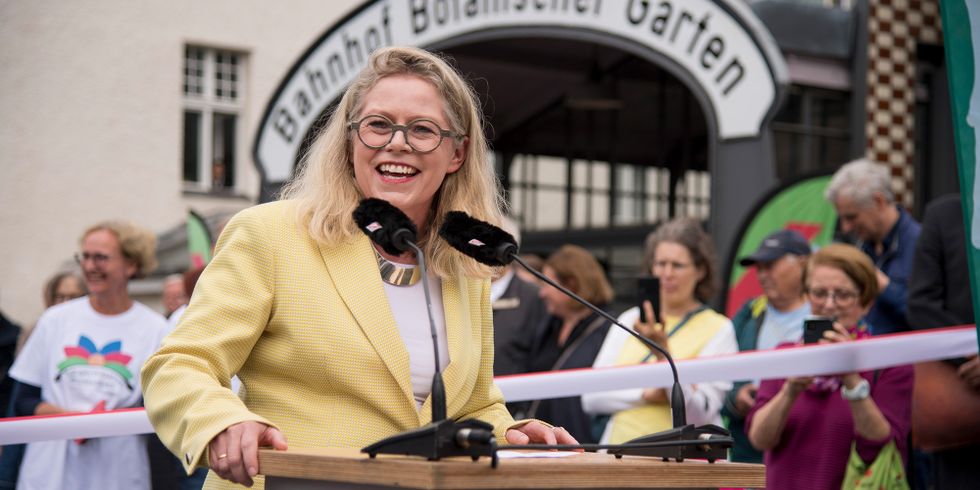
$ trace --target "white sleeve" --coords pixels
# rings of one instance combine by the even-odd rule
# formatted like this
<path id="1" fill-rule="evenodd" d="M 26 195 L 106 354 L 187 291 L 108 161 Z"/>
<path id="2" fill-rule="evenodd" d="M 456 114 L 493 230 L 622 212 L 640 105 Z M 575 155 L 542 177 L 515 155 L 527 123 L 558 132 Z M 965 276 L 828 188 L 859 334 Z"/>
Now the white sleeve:
<path id="1" fill-rule="evenodd" d="M 611 325 L 593 364 L 593 368 L 602 367 L 614 366 L 620 354 L 626 340 L 631 337 L 630 334 L 624 331 L 617 326 Z M 621 314 L 618 318 L 618 322 L 632 329 L 638 317 L 638 309 L 634 307 Z"/>
<path id="2" fill-rule="evenodd" d="M 732 389 L 732 383 L 728 381 L 709 382 L 683 386 L 688 423 L 697 425 L 710 424 L 721 425 L 720 411 L 723 405 L 726 394 Z M 697 357 L 708 357 L 720 354 L 738 353 L 738 346 L 734 330 L 730 319 L 719 330 L 700 351 Z M 669 397 L 671 390 L 666 390 Z"/>
<path id="3" fill-rule="evenodd" d="M 588 393 L 582 395 L 582 405 L 585 412 L 591 414 L 611 414 L 643 404 L 642 396 L 643 388 L 629 389 Z M 610 328 L 593 365 L 594 368 L 614 366 L 620 354 L 625 343 L 631 336 L 620 328 L 614 325 Z M 639 310 L 636 306 L 627 310 L 618 317 L 619 322 L 631 329 L 639 317 Z"/>
<path id="4" fill-rule="evenodd" d="M 170 317 L 166 319 L 167 327 L 163 334 L 163 337 L 167 335 L 171 332 L 176 329 L 180 319 L 185 311 L 186 311 L 187 305 L 182 305 L 175 310 L 175 311 L 171 313 Z"/>
<path id="5" fill-rule="evenodd" d="M 46 351 L 48 342 L 47 335 L 51 328 L 52 318 L 50 314 L 42 314 L 32 331 L 21 351 L 16 357 L 8 372 L 8 376 L 22 383 L 38 387 L 42 387 L 47 376 L 46 369 L 48 362 L 48 355 Z"/>

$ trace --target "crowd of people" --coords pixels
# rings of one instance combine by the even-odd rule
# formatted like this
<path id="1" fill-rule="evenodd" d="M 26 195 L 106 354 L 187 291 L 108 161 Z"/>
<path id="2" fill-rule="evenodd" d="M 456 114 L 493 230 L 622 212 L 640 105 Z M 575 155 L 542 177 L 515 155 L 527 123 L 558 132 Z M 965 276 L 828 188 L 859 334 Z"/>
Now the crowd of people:
<path id="1" fill-rule="evenodd" d="M 149 444 L 140 436 L 38 442 L 0 452 L 0 484 L 23 488 L 200 488 L 206 475 L 210 489 L 263 483 L 256 460 L 258 447 L 360 446 L 430 422 L 432 374 L 444 372 L 448 418 L 489 421 L 497 438 L 508 443 L 620 443 L 672 427 L 669 390 L 657 387 L 588 393 L 580 396 L 506 404 L 492 376 L 660 362 L 664 357 L 548 283 L 510 267 L 492 269 L 451 250 L 437 235 L 446 211 L 463 210 L 520 236 L 517 224 L 505 217 L 476 95 L 459 74 L 440 57 L 415 48 L 388 48 L 376 51 L 315 139 L 299 175 L 285 190 L 283 200 L 243 210 L 222 231 L 209 266 L 167 279 L 162 300 L 167 318 L 132 299 L 126 286 L 155 268 L 155 239 L 150 232 L 128 223 L 109 221 L 90 226 L 79 239 L 78 273 L 58 274 L 44 287 L 45 311 L 32 329 L 21 332 L 4 317 L 0 341 L 9 370 L 0 398 L 9 415 L 22 416 L 103 411 L 144 405 L 156 431 Z M 973 322 L 959 201 L 944 198 L 928 209 L 922 226 L 896 202 L 884 167 L 861 160 L 845 164 L 829 183 L 825 196 L 837 211 L 841 233 L 854 241 L 815 248 L 795 230 L 774 230 L 739 264 L 755 269 L 763 293 L 742 305 L 731 319 L 716 310 L 719 270 L 711 237 L 699 221 L 681 217 L 660 224 L 647 236 L 639 275 L 658 278 L 659 296 L 622 312 L 612 311 L 614 293 L 601 262 L 588 250 L 570 243 L 539 259 L 543 275 L 589 301 L 679 359 L 799 346 L 805 320 L 815 315 L 832 321 L 819 343 L 851 342 L 875 335 Z M 732 461 L 766 464 L 768 488 L 840 488 L 853 480 L 855 468 L 887 466 L 892 483 L 908 480 L 916 488 L 957 488 L 978 478 L 969 456 L 978 443 L 930 452 L 911 451 L 913 367 L 819 376 L 708 382 L 682 385 L 689 423 L 726 426 L 733 436 Z M 352 220 L 352 211 L 364 197 L 386 199 L 413 223 L 430 269 L 423 276 L 416 253 L 376 247 Z M 980 361 L 974 356 L 956 361 L 957 381 L 980 393 Z M 431 289 L 436 337 L 433 347 L 424 287 Z"/>

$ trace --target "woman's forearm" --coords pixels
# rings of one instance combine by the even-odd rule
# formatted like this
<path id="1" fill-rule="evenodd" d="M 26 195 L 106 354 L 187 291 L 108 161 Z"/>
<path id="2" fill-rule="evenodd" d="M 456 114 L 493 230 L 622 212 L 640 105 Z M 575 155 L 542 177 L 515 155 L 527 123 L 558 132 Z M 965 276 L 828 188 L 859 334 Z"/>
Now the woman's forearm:
<path id="1" fill-rule="evenodd" d="M 53 415 L 67 413 L 67 411 L 53 404 L 46 402 L 41 402 L 35 407 L 34 415 Z"/>
<path id="2" fill-rule="evenodd" d="M 771 449 L 779 443 L 790 411 L 799 393 L 789 389 L 790 384 L 788 380 L 776 395 L 756 412 L 753 418 L 748 436 L 751 444 L 758 450 L 763 451 Z"/>
<path id="3" fill-rule="evenodd" d="M 876 441 L 884 439 L 891 434 L 891 426 L 876 404 L 872 397 L 848 402 L 852 413 L 856 434 L 865 439 Z M 853 388 L 863 379 L 855 374 L 843 376 L 844 387 Z"/>
<path id="4" fill-rule="evenodd" d="M 872 399 L 869 398 L 864 400 L 850 402 L 850 406 L 852 411 L 855 427 L 855 432 L 860 436 L 866 439 L 874 441 L 885 439 L 891 434 L 891 426 Z"/>

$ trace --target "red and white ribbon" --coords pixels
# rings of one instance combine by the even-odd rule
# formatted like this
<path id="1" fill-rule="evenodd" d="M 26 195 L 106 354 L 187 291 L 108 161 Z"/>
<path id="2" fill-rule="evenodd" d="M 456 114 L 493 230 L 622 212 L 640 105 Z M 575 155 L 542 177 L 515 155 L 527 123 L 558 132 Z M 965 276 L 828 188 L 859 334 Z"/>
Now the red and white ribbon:
<path id="1" fill-rule="evenodd" d="M 902 333 L 872 337 L 845 343 L 813 345 L 682 360 L 676 362 L 680 381 L 684 384 L 718 381 L 732 381 L 762 379 L 778 379 L 793 376 L 830 374 L 870 370 L 925 361 L 967 356 L 979 352 L 976 326 L 963 326 L 910 333 Z M 587 393 L 645 387 L 670 387 L 673 379 L 667 362 L 649 364 L 516 375 L 497 378 L 496 381 L 508 401 L 517 401 L 581 395 Z"/>
<path id="2" fill-rule="evenodd" d="M 131 408 L 90 414 L 80 413 L 0 419 L 0 445 L 25 443 L 48 440 L 71 439 L 84 439 L 150 433 L 154 431 L 143 408 Z"/>
<path id="3" fill-rule="evenodd" d="M 837 344 L 805 346 L 683 360 L 676 362 L 681 382 L 687 384 L 703 382 L 785 378 L 791 376 L 828 374 L 870 370 L 925 361 L 967 356 L 978 352 L 977 329 L 973 325 L 911 333 L 893 334 Z M 496 381 L 508 401 L 516 401 L 581 395 L 585 393 L 643 387 L 667 387 L 673 383 L 668 364 L 664 362 L 643 365 L 571 370 L 500 377 Z M 150 433 L 153 429 L 142 409 L 128 409 L 94 414 L 76 414 L 0 419 L 0 445 L 62 439 L 91 438 Z"/>

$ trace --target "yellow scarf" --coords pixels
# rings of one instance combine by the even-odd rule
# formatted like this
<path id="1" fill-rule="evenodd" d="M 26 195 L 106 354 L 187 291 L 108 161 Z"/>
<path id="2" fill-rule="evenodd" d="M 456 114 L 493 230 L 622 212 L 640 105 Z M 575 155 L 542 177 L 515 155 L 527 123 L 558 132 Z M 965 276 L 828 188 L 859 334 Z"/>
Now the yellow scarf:
<path id="1" fill-rule="evenodd" d="M 672 422 L 669 403 L 646 403 L 640 406 L 618 412 L 611 417 L 609 444 L 619 444 L 640 436 L 672 428 Z M 675 359 L 683 359 L 696 357 L 708 341 L 713 338 L 718 331 L 724 324 L 726 318 L 710 309 L 705 309 L 690 317 L 686 323 L 670 337 L 669 344 L 671 356 Z M 643 362 L 650 352 L 648 348 L 632 336 L 626 340 L 615 365 L 635 365 Z M 681 317 L 664 316 L 664 321 L 668 332 L 672 331 L 677 324 L 681 321 Z M 646 362 L 655 362 L 656 358 L 652 357 Z"/>

